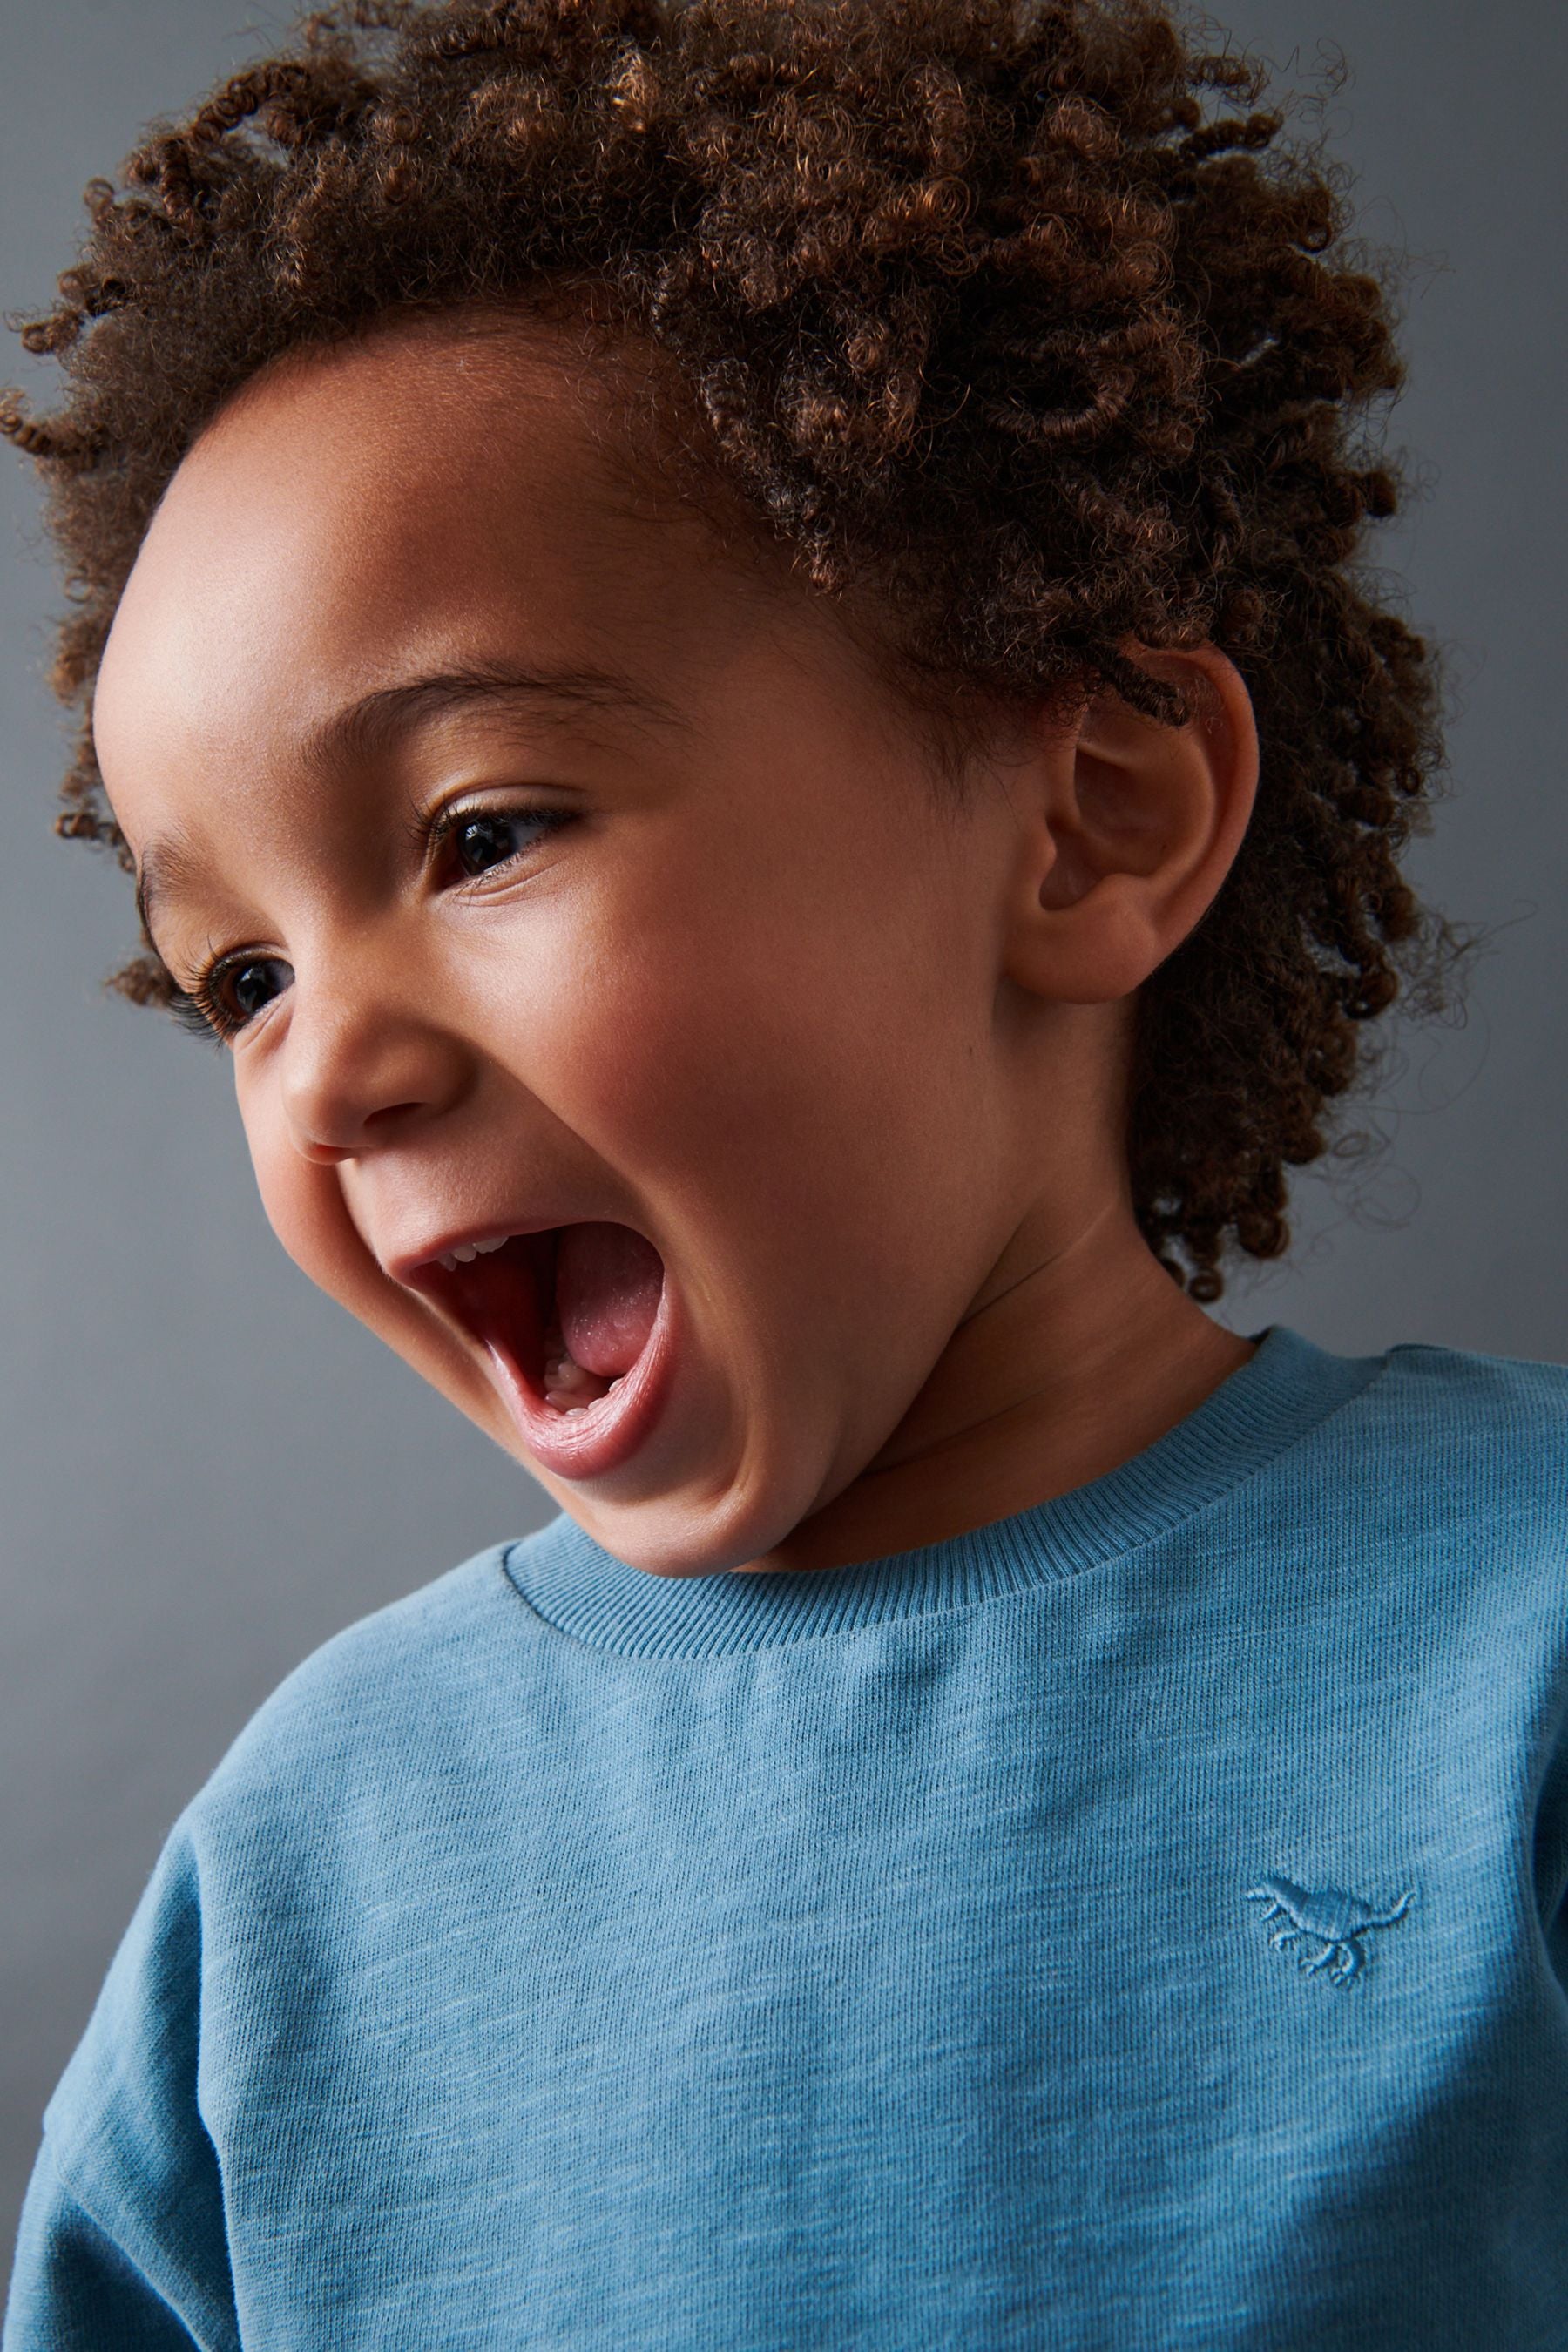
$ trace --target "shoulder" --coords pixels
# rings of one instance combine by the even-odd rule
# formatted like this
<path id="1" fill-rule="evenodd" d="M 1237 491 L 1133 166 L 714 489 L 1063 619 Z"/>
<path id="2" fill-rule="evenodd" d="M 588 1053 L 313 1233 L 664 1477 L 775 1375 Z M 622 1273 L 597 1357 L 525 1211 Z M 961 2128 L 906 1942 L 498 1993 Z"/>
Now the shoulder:
<path id="1" fill-rule="evenodd" d="M 247 1936 L 282 1937 L 290 1921 L 334 1906 L 393 1852 L 421 1806 L 449 1817 L 461 1758 L 494 1748 L 498 1722 L 527 1736 L 529 1662 L 538 1646 L 536 1623 L 503 1574 L 508 1545 L 495 1545 L 403 1600 L 354 1623 L 314 1652 L 262 1704 L 173 1826 L 106 1978 L 87 2032 L 51 2104 L 47 2126 L 68 2187 L 80 2196 L 108 2150 L 127 2160 L 108 2168 L 138 2179 L 193 2179 L 201 2172 L 203 2136 L 195 2127 L 195 2081 L 208 1995 Z"/>
<path id="2" fill-rule="evenodd" d="M 1371 1423 L 1389 1460 L 1422 1462 L 1448 1485 L 1470 1485 L 1497 1501 L 1527 1505 L 1532 1497 L 1560 1512 L 1568 1491 L 1568 1366 L 1426 1344 L 1408 1343 L 1389 1349 L 1380 1373 L 1360 1398 L 1359 1421 Z"/>
<path id="3" fill-rule="evenodd" d="M 1421 1610 L 1430 1610 L 1446 1592 L 1457 1606 L 1533 1610 L 1544 1629 L 1561 1623 L 1568 1586 L 1568 1366 L 1421 1343 L 1405 1343 L 1363 1358 L 1333 1354 L 1282 1327 L 1275 1327 L 1276 1391 L 1262 1399 L 1300 1409 L 1261 1473 L 1237 1488 L 1233 1508 L 1262 1556 L 1309 1544 L 1343 1578 L 1366 1582 L 1391 1600 L 1418 1586 Z"/>
<path id="4" fill-rule="evenodd" d="M 354 1622 L 314 1651 L 284 1679 L 243 1727 L 186 1813 L 199 1852 L 207 1828 L 273 1801 L 309 1812 L 315 1801 L 369 1778 L 385 1783 L 419 1768 L 432 1752 L 504 1704 L 510 1680 L 525 1668 L 535 1629 L 502 1568 L 510 1545 L 497 1543 L 406 1597 Z"/>
<path id="5" fill-rule="evenodd" d="M 1286 1475 L 1335 1550 L 1376 1566 L 1380 1576 L 1399 1583 L 1398 1568 L 1419 1580 L 1429 1603 L 1439 1590 L 1450 1590 L 1458 1606 L 1531 1612 L 1560 1627 L 1568 1554 L 1568 1366 L 1409 1342 L 1365 1362 L 1373 1376 L 1321 1426 Z"/>
<path id="6" fill-rule="evenodd" d="M 133 2204 L 135 2181 L 169 2183 L 183 2200 L 202 2195 L 205 2137 L 195 2123 L 197 2064 L 221 1986 L 249 1983 L 247 1940 L 286 1946 L 295 1929 L 342 1910 L 344 1889 L 357 1889 L 402 1843 L 421 1806 L 440 1815 L 434 1834 L 451 1831 L 451 1790 L 462 1780 L 461 1758 L 494 1746 L 496 1721 L 523 1724 L 537 1626 L 502 1571 L 510 1546 L 497 1544 L 324 1643 L 258 1709 L 170 1830 L 46 2120 L 68 2188 L 100 2219 L 111 2204 Z"/>
<path id="7" fill-rule="evenodd" d="M 1500 1427 L 1544 1422 L 1561 1426 L 1568 1418 L 1568 1364 L 1513 1357 L 1425 1343 L 1404 1343 L 1387 1350 L 1384 1385 L 1398 1390 L 1405 1405 L 1440 1416 L 1449 1414 L 1458 1407 Z"/>

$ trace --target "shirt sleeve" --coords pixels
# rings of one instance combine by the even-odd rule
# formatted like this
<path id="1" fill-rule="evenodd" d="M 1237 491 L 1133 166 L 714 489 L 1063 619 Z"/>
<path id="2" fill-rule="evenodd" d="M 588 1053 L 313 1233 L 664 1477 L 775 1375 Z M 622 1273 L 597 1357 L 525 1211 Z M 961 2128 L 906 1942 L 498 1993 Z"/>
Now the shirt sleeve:
<path id="1" fill-rule="evenodd" d="M 120 2246 L 92 2219 L 58 2179 L 47 2142 L 38 2158 L 23 2210 L 3 2352 L 197 2352 L 199 2342 Z"/>
<path id="2" fill-rule="evenodd" d="M 202 1937 L 199 1874 L 190 1841 L 176 1827 L 114 1958 L 87 2029 L 46 2113 L 44 2142 L 24 2209 L 1 2352 L 239 2352 L 220 2166 L 197 2102 L 202 1998 Z"/>

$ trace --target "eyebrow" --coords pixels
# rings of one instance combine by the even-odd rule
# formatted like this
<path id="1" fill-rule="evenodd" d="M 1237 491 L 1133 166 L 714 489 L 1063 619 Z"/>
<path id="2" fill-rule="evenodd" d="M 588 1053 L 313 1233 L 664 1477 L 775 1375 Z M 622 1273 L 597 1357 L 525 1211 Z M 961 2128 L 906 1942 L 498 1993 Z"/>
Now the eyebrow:
<path id="1" fill-rule="evenodd" d="M 623 711 L 643 719 L 659 730 L 689 730 L 689 721 L 675 705 L 617 669 L 480 664 L 458 667 L 372 691 L 320 723 L 306 739 L 302 756 L 307 768 L 318 771 L 377 756 L 398 736 L 448 713 L 478 704 L 541 711 L 552 704 L 562 710 Z"/>
<path id="2" fill-rule="evenodd" d="M 674 704 L 618 669 L 479 664 L 441 670 L 374 690 L 339 709 L 310 730 L 300 750 L 306 772 L 321 774 L 382 756 L 397 739 L 449 714 L 477 706 L 541 712 L 548 710 L 630 714 L 660 732 L 691 731 L 691 720 Z M 141 861 L 135 892 L 136 908 L 147 938 L 153 940 L 152 913 L 160 900 L 190 891 L 197 865 L 183 837 L 173 835 L 150 843 Z"/>
<path id="3" fill-rule="evenodd" d="M 133 899 L 145 938 L 162 960 L 153 930 L 152 911 L 158 899 L 175 897 L 189 891 L 197 869 L 183 835 L 172 835 L 149 844 L 140 864 Z"/>

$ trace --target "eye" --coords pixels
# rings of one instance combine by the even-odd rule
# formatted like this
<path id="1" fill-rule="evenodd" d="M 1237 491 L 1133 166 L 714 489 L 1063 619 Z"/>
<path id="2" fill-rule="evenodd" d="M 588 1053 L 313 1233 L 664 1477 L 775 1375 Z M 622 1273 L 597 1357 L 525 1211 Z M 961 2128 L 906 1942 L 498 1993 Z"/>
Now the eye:
<path id="1" fill-rule="evenodd" d="M 172 1010 L 184 1025 L 226 1041 L 233 1038 L 293 982 L 292 969 L 282 958 L 243 954 L 214 964 L 176 998 Z"/>
<path id="2" fill-rule="evenodd" d="M 524 854 L 546 835 L 570 821 L 570 812 L 563 809 L 539 808 L 459 810 L 445 814 L 436 828 L 437 841 L 463 879 L 475 879 Z"/>
<path id="3" fill-rule="evenodd" d="M 251 1019 L 288 985 L 292 976 L 290 967 L 279 959 L 262 957 L 238 962 L 217 976 L 225 1009 L 232 1008 L 241 1024 Z"/>

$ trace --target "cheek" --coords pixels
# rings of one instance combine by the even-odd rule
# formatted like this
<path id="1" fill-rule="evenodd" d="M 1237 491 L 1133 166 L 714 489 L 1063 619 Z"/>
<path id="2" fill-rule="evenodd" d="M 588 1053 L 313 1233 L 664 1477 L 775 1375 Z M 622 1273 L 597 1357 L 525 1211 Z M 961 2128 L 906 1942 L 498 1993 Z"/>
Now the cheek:
<path id="1" fill-rule="evenodd" d="M 352 1219 L 336 1167 L 314 1165 L 302 1159 L 285 1134 L 281 1139 L 262 1109 L 242 1102 L 242 1113 L 261 1201 L 273 1232 L 288 1255 L 317 1287 L 349 1312 L 502 1445 L 510 1448 L 510 1433 L 489 1383 L 469 1360 L 462 1345 L 384 1276 Z"/>
<path id="2" fill-rule="evenodd" d="M 318 1287 L 359 1313 L 365 1286 L 365 1247 L 348 1216 L 335 1168 L 308 1163 L 268 1116 L 265 1105 L 247 1100 L 242 1088 L 240 1108 L 259 1195 L 270 1226 L 287 1254 Z"/>
<path id="3" fill-rule="evenodd" d="M 776 1258 L 794 1279 L 796 1252 L 870 1264 L 900 1237 L 900 1203 L 919 1223 L 926 1192 L 921 1160 L 942 1149 L 936 1125 L 946 1112 L 961 1118 L 955 1014 L 916 923 L 882 928 L 847 893 L 758 892 L 752 887 L 665 901 L 659 915 L 629 909 L 616 946 L 602 935 L 575 963 L 575 982 L 532 993 L 535 1043 L 548 1041 L 550 1108 L 592 1150 L 701 1243 L 697 1256 L 744 1259 L 754 1272 Z"/>
<path id="4" fill-rule="evenodd" d="M 628 924 L 622 938 L 634 945 L 601 946 L 580 967 L 574 985 L 552 990 L 536 1036 L 550 1039 L 551 1107 L 588 1144 L 634 1179 L 664 1188 L 698 1179 L 704 1192 L 720 1189 L 775 1147 L 775 1139 L 830 1090 L 829 1068 L 839 1052 L 831 964 L 790 942 L 788 964 L 770 950 L 739 908 L 728 921 L 694 908 L 689 921 Z"/>

